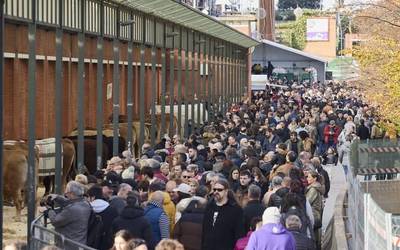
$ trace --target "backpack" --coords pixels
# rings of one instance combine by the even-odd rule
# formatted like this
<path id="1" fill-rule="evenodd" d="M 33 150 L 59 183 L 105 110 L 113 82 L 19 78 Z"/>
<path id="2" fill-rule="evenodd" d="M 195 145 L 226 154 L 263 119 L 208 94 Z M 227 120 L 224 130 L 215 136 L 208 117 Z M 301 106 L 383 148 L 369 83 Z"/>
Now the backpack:
<path id="1" fill-rule="evenodd" d="M 300 232 L 305 235 L 307 236 L 308 232 L 309 232 L 311 237 L 313 238 L 314 234 L 313 233 L 313 228 L 311 227 L 311 223 L 306 213 L 303 209 L 293 206 L 291 207 L 290 207 L 286 213 L 282 214 L 281 219 L 282 226 L 283 225 L 285 225 L 286 218 L 290 215 L 294 214 L 296 215 L 300 218 L 302 225 L 301 229 L 300 227 Z"/>
<path id="2" fill-rule="evenodd" d="M 103 231 L 103 229 L 104 225 L 101 216 L 96 214 L 92 209 L 91 213 L 90 214 L 88 222 L 87 243 L 88 246 L 98 249 L 100 247 L 103 236 L 104 229 Z"/>

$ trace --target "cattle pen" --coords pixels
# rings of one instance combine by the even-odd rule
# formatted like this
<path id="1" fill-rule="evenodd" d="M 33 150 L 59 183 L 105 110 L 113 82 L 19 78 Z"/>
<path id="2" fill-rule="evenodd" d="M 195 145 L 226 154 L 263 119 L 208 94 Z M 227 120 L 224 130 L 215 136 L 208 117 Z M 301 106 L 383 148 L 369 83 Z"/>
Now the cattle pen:
<path id="1" fill-rule="evenodd" d="M 105 160 L 102 156 L 104 145 L 103 131 L 107 125 L 113 136 L 110 156 L 119 154 L 119 138 L 121 117 L 124 117 L 127 128 L 126 143 L 140 148 L 147 141 L 153 145 L 165 134 L 187 136 L 206 121 L 212 121 L 217 114 L 223 113 L 234 103 L 248 95 L 250 78 L 250 48 L 258 44 L 258 42 L 191 7 L 174 0 L 15 0 L 0 0 L 0 178 L 0 201 L 3 205 L 3 188 L 6 181 L 3 177 L 3 140 L 24 140 L 28 146 L 28 172 L 26 193 L 28 197 L 28 233 L 35 215 L 36 186 L 35 140 L 55 137 L 55 189 L 57 193 L 62 193 L 62 139 L 76 130 L 76 167 L 81 172 L 85 157 L 96 157 L 96 168 L 101 168 Z M 95 131 L 96 155 L 85 155 L 85 134 L 87 130 Z M 3 226 L 2 222 L 0 241 L 3 242 Z M 0 215 L 3 223 L 3 206 Z M 133 131 L 134 123 L 138 128 Z"/>

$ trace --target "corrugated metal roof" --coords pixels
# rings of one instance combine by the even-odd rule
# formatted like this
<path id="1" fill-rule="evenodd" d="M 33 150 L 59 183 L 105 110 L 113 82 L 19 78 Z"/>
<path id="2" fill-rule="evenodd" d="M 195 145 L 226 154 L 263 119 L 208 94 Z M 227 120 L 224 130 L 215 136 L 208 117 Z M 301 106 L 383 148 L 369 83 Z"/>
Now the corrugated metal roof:
<path id="1" fill-rule="evenodd" d="M 262 43 L 270 45 L 274 47 L 280 48 L 280 49 L 292 52 L 293 53 L 306 57 L 317 61 L 322 62 L 326 64 L 328 61 L 325 59 L 309 53 L 292 48 L 269 40 L 262 40 Z"/>
<path id="2" fill-rule="evenodd" d="M 174 0 L 114 0 L 114 1 L 145 13 L 151 15 L 155 16 L 180 25 L 209 35 L 246 48 L 252 47 L 258 45 L 259 42 L 207 15 L 198 10 Z"/>

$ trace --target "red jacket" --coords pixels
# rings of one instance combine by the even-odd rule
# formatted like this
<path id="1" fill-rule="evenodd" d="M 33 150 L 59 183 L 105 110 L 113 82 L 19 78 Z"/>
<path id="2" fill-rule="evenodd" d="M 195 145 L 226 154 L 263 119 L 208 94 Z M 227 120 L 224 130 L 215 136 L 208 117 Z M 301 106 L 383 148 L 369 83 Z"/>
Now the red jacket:
<path id="1" fill-rule="evenodd" d="M 324 142 L 327 143 L 329 142 L 329 137 L 331 136 L 330 133 L 331 127 L 329 124 L 325 126 L 324 131 Z M 332 129 L 334 130 L 334 134 L 332 135 L 333 137 L 334 142 L 336 145 L 338 141 L 338 137 L 340 133 L 340 128 L 337 126 L 336 126 Z"/>
<path id="2" fill-rule="evenodd" d="M 249 231 L 251 232 L 248 232 L 246 236 L 237 240 L 237 242 L 236 242 L 234 250 L 244 250 L 246 248 L 251 235 L 253 232 L 254 231 Z"/>

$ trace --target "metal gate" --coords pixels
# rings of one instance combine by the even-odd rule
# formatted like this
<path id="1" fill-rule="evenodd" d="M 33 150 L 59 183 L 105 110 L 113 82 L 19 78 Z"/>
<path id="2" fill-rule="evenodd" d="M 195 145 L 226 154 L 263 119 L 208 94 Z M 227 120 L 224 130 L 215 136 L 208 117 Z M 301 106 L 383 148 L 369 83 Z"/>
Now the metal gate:
<path id="1" fill-rule="evenodd" d="M 256 46 L 257 42 L 199 12 L 173 0 L 163 1 L 163 6 L 171 7 L 154 12 L 148 10 L 151 3 L 155 8 L 160 1 L 50 0 L 0 0 L 0 60 L 0 131 L 4 132 L 5 138 L 18 137 L 27 140 L 29 146 L 28 169 L 28 230 L 34 218 L 36 193 L 35 172 L 35 139 L 46 137 L 56 137 L 56 192 L 61 193 L 62 137 L 73 129 L 77 128 L 77 167 L 81 172 L 84 162 L 85 129 L 92 126 L 96 132 L 96 149 L 97 169 L 106 161 L 102 157 L 103 138 L 102 133 L 108 114 L 112 116 L 110 125 L 113 130 L 112 155 L 117 155 L 119 148 L 118 138 L 120 115 L 126 115 L 129 142 L 133 141 L 132 127 L 136 121 L 139 125 L 137 148 L 148 142 L 154 145 L 163 133 L 177 133 L 187 136 L 207 120 L 211 120 L 219 113 L 224 113 L 234 102 L 238 102 L 246 94 L 248 81 L 248 47 Z M 12 80 L 5 80 L 4 68 L 12 69 Z M 0 162 L 2 158 L 4 134 L 0 132 Z M 8 98 L 18 94 L 19 102 L 10 102 Z M 3 165 L 0 166 L 1 189 L 3 185 Z M 12 93 L 3 94 L 4 88 L 10 89 Z M 176 17 L 170 15 L 170 10 L 176 10 Z M 159 104 L 161 113 L 156 115 L 156 108 Z M 0 189 L 0 203 L 4 199 Z M 165 130 L 169 119 L 169 131 Z M 174 129 L 175 116 L 178 122 Z M 13 111 L 15 115 L 9 115 L 9 110 Z M 146 139 L 147 128 L 150 132 Z M 7 46 L 4 51 L 4 39 Z"/>
<path id="2" fill-rule="evenodd" d="M 63 235 L 58 233 L 53 229 L 49 228 L 46 219 L 43 215 L 39 215 L 32 223 L 30 232 L 31 236 L 31 241 L 29 246 L 31 250 L 38 250 L 42 249 L 46 246 L 55 246 L 60 249 L 83 250 L 94 250 L 94 248 L 89 247 L 76 242 L 64 237 Z"/>

